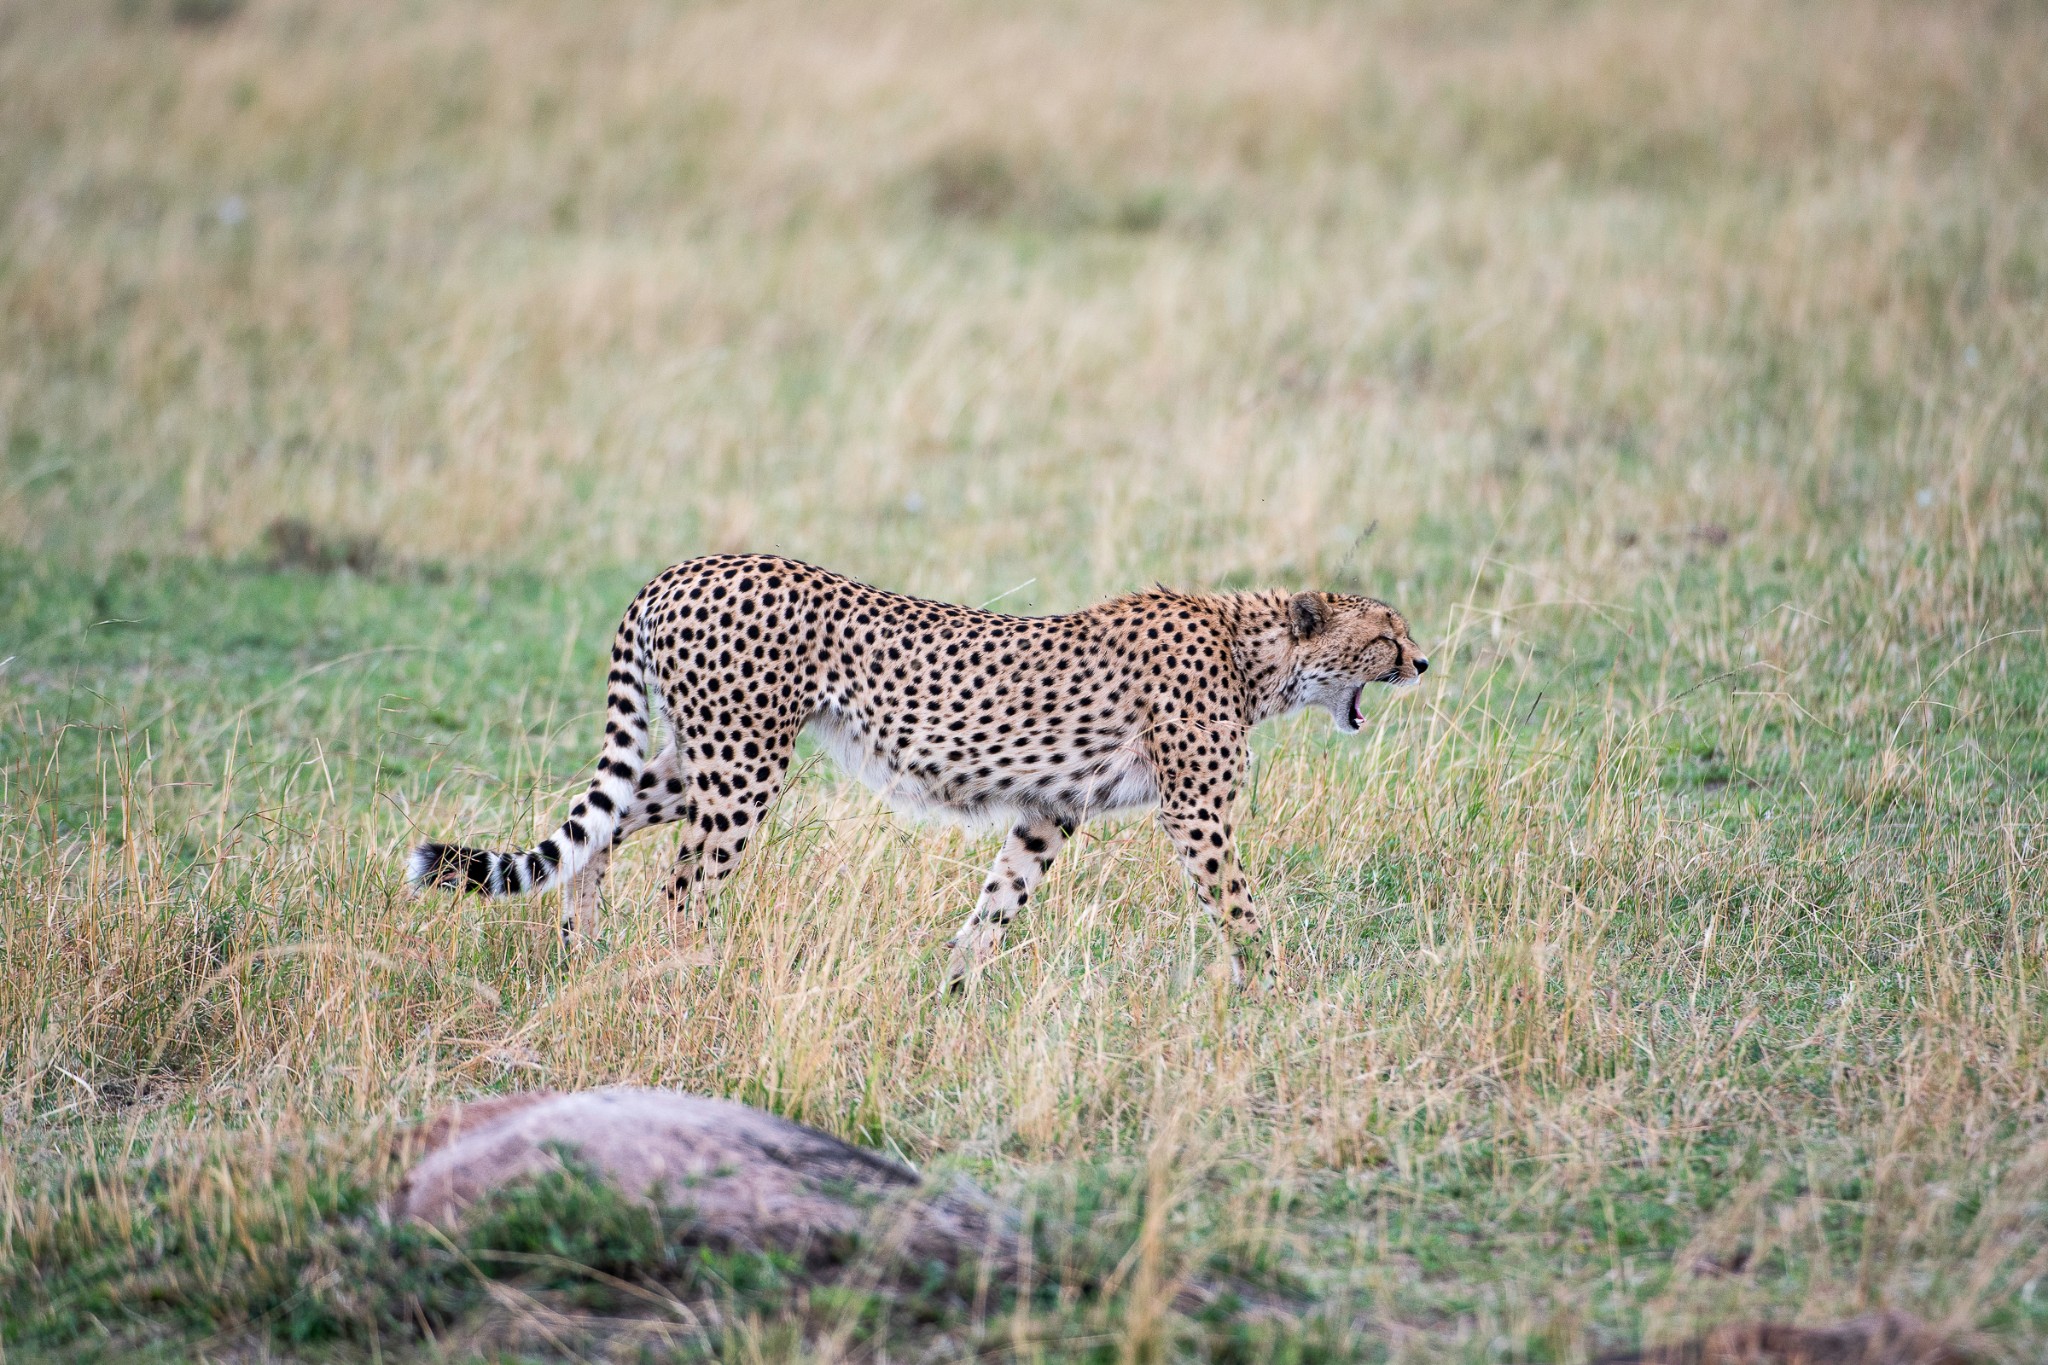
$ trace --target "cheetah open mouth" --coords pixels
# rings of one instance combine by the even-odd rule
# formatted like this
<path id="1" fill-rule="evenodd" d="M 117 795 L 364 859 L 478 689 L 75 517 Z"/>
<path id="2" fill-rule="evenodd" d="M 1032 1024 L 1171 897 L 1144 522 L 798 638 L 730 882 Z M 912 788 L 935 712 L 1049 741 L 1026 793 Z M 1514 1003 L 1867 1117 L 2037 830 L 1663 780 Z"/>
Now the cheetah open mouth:
<path id="1" fill-rule="evenodd" d="M 1365 719 L 1363 712 L 1364 697 L 1366 690 L 1366 686 L 1360 686 L 1354 693 L 1350 706 L 1351 728 L 1354 732 L 1364 727 Z"/>

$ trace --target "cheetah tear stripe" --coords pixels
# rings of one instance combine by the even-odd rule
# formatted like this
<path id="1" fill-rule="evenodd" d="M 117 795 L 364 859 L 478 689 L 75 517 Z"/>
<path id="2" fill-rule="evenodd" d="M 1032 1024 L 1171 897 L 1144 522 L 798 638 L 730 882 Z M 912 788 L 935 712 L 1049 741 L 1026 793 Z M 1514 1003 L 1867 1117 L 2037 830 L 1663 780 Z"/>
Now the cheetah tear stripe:
<path id="1" fill-rule="evenodd" d="M 606 736 L 596 775 L 558 829 L 525 851 L 497 852 L 441 843 L 423 843 L 408 858 L 407 881 L 416 887 L 434 886 L 498 897 L 548 891 L 570 880 L 601 852 L 608 851 L 633 802 L 646 765 L 650 722 L 646 659 L 641 616 L 645 590 L 630 605 L 615 635 L 609 676 Z"/>

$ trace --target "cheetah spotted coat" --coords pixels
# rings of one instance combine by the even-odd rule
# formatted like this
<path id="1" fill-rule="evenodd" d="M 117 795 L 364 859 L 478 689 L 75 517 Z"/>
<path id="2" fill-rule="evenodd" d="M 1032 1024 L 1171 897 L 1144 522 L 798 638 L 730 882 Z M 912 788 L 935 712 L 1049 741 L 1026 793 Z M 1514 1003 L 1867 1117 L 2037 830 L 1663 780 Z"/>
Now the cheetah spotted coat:
<path id="1" fill-rule="evenodd" d="M 490 852 L 432 842 L 415 849 L 410 881 L 500 896 L 570 887 L 561 930 L 569 943 L 591 932 L 609 849 L 636 831 L 674 821 L 684 829 L 669 893 L 674 909 L 706 894 L 729 874 L 781 789 L 798 733 L 808 728 L 847 770 L 908 813 L 1013 826 L 954 945 L 947 979 L 954 984 L 993 951 L 1066 840 L 1084 820 L 1154 806 L 1205 906 L 1245 956 L 1261 924 L 1235 850 L 1233 816 L 1251 727 L 1307 705 L 1327 709 L 1346 732 L 1359 728 L 1367 686 L 1414 683 L 1428 666 L 1400 613 L 1376 599 L 1321 593 L 1184 594 L 1158 587 L 1064 616 L 1019 617 L 896 595 L 796 561 L 764 555 L 720 555 L 676 564 L 651 581 L 629 605 L 612 644 L 605 742 L 595 777 L 559 828 L 526 852 Z M 666 746 L 649 758 L 655 712 L 665 722 Z"/>

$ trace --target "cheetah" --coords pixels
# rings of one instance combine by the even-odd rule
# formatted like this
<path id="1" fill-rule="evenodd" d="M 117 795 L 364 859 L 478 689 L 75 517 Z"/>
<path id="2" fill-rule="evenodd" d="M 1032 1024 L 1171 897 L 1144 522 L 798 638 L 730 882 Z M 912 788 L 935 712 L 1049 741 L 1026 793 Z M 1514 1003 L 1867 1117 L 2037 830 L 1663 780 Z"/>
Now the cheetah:
<path id="1" fill-rule="evenodd" d="M 646 584 L 627 609 L 611 645 L 606 733 L 595 776 L 559 828 L 524 852 L 495 852 L 431 842 L 413 850 L 408 881 L 498 897 L 567 887 L 560 933 L 571 948 L 592 934 L 609 851 L 632 833 L 671 822 L 685 827 L 666 895 L 671 911 L 699 905 L 730 873 L 782 788 L 799 732 L 809 730 L 845 769 L 908 815 L 1011 826 L 968 918 L 952 939 L 945 984 L 955 989 L 992 954 L 1075 829 L 1087 820 L 1154 807 L 1202 904 L 1231 942 L 1233 972 L 1257 965 L 1261 921 L 1235 847 L 1234 805 L 1245 773 L 1247 732 L 1262 721 L 1312 706 L 1329 712 L 1342 732 L 1362 726 L 1369 686 L 1416 684 L 1428 666 L 1400 612 L 1374 598 L 1319 592 L 1186 593 L 1155 587 L 1065 615 L 1021 617 L 898 595 L 785 557 L 728 553 L 675 564 Z M 649 759 L 657 714 L 667 743 Z"/>

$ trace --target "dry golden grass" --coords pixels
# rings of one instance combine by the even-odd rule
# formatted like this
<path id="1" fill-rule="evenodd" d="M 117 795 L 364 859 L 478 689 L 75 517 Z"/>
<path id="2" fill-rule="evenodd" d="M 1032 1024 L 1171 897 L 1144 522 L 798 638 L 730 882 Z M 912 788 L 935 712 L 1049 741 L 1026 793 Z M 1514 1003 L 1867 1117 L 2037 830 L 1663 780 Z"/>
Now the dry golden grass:
<path id="1" fill-rule="evenodd" d="M 0 757 L 0 1234 L 31 1350 L 88 1299 L 63 1276 L 115 1264 L 124 1299 L 209 1313 L 238 1350 L 267 1331 L 224 1286 L 257 1243 L 307 1247 L 323 1180 L 379 1181 L 378 1135 L 445 1099 L 522 1084 L 657 1083 L 729 1095 L 1055 1205 L 1105 1171 L 1132 1182 L 1116 1349 L 1192 1349 L 1167 1310 L 1176 1281 L 1213 1258 L 1305 1287 L 1343 1350 L 1384 1359 L 1564 1360 L 1734 1316 L 1908 1307 L 2017 1361 L 2048 1344 L 2048 844 L 2048 655 L 2048 14 L 2023 4 L 1233 5 L 357 4 L 258 0 L 218 25 L 175 26 L 162 5 L 0 5 Z M 1247 837 L 1283 971 L 1271 994 L 1235 996 L 1151 826 L 1104 826 L 1077 840 L 972 1000 L 934 999 L 941 953 L 990 852 L 987 838 L 901 827 L 820 767 L 797 782 L 708 927 L 651 919 L 666 840 L 623 854 L 599 953 L 561 961 L 542 906 L 405 897 L 395 854 L 418 831 L 523 840 L 550 820 L 593 744 L 594 661 L 639 575 L 670 558 L 772 547 L 909 591 L 1051 611 L 1144 583 L 1360 585 L 1397 602 L 1434 642 L 1428 687 L 1355 742 L 1303 720 L 1263 734 Z M 285 515 L 382 545 L 383 575 L 261 574 L 264 528 Z M 799 1348 L 758 1323 L 736 1352 L 859 1354 L 830 1333 Z M 1028 1355 L 1029 1315 L 987 1331 Z"/>
<path id="2" fill-rule="evenodd" d="M 1017 13 L 910 4 L 815 14 L 805 7 L 256 8 L 222 29 L 173 33 L 64 8 L 18 7 L 1 57 L 10 140 L 5 403 L 14 427 L 48 437 L 70 464 L 11 499 L 4 530 L 22 544 L 245 546 L 280 511 L 371 529 L 419 554 L 492 557 L 539 542 L 549 563 L 664 560 L 678 544 L 768 544 L 947 591 L 1065 559 L 1063 601 L 1151 572 L 1198 578 L 1329 555 L 1327 507 L 1392 526 L 1484 507 L 1586 536 L 1678 518 L 1797 523 L 1813 480 L 1831 477 L 1864 391 L 1913 392 L 1968 306 L 1977 353 L 2010 359 L 2040 321 L 2023 286 L 2039 272 L 2038 193 L 2048 178 L 2047 36 L 2028 11 L 1972 6 L 1625 6 L 1554 13 L 1105 6 Z M 2023 361 L 1926 395 L 1934 423 L 2030 400 L 2038 374 Z M 1621 441 L 1659 468 L 1712 459 L 1715 478 L 1614 480 L 1610 452 Z M 995 235 L 928 224 L 932 198 L 1017 227 Z M 1171 517 L 1203 531 L 1159 546 Z M 1969 276 L 2000 297 L 1955 299 Z M 1782 371 L 1756 394 L 1758 355 Z M 1542 488 L 1508 475 L 1534 458 Z"/>

